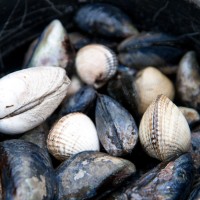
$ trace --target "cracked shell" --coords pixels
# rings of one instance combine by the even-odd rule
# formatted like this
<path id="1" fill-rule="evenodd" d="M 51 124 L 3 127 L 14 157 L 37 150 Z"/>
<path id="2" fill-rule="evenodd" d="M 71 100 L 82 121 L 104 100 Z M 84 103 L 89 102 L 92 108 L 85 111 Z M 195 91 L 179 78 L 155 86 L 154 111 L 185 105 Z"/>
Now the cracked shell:
<path id="1" fill-rule="evenodd" d="M 76 112 L 77 113 L 72 113 L 65 116 L 60 119 L 53 127 L 50 131 L 47 141 L 47 147 L 49 151 L 56 159 L 60 160 L 64 160 L 68 159 L 71 155 L 84 151 L 88 150 L 99 151 L 99 142 L 96 129 L 91 119 L 84 114 Z"/>
<path id="2" fill-rule="evenodd" d="M 107 80 L 108 80 L 112 77 L 113 77 L 116 72 L 118 63 L 117 64 L 117 59 L 115 53 L 110 49 L 103 45 L 93 44 L 84 47 L 79 50 L 76 57 L 76 70 L 82 81 L 89 85 L 94 85 L 94 87 L 99 88 L 105 84 Z"/>
<path id="3" fill-rule="evenodd" d="M 34 128 L 39 125 L 47 119 L 53 112 L 58 106 L 66 95 L 67 91 L 70 81 L 66 75 L 65 70 L 61 68 L 57 67 L 36 67 L 22 70 L 12 73 L 0 79 L 0 132 L 8 134 L 16 134 L 25 132 Z"/>
<path id="4" fill-rule="evenodd" d="M 190 147 L 191 141 L 191 135 L 189 127 L 187 122 L 185 118 L 181 112 L 176 105 L 171 102 L 167 97 L 163 95 L 159 95 L 150 105 L 144 114 L 141 121 L 139 129 L 139 138 L 142 145 L 146 152 L 152 157 L 156 158 L 160 160 L 167 160 L 177 155 L 183 154 L 183 153 L 188 151 Z"/>

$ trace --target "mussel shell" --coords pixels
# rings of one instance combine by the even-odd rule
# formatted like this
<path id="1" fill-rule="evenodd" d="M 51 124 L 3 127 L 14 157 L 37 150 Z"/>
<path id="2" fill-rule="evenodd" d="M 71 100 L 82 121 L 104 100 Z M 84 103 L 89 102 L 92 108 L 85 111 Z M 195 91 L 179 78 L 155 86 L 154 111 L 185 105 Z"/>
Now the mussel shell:
<path id="1" fill-rule="evenodd" d="M 104 198 L 104 200 L 125 200 L 129 199 L 140 200 L 152 200 L 159 199 L 174 200 L 178 199 L 185 200 L 189 194 L 193 181 L 193 174 L 194 170 L 192 160 L 190 154 L 184 154 L 178 158 L 169 162 L 169 163 L 164 162 L 160 164 L 155 168 L 151 170 L 145 174 L 137 181 L 118 191 L 111 194 L 107 197 Z"/>
<path id="2" fill-rule="evenodd" d="M 97 132 L 101 143 L 107 152 L 111 155 L 116 156 L 120 156 L 124 155 L 129 154 L 131 153 L 138 140 L 138 129 L 133 118 L 129 112 L 118 103 L 118 102 L 111 98 L 105 95 L 98 95 L 95 114 Z"/>
<path id="3" fill-rule="evenodd" d="M 119 53 L 119 59 L 122 64 L 139 69 L 143 68 L 147 66 L 153 66 L 158 67 L 177 64 L 179 61 L 181 57 L 186 51 L 186 49 L 182 47 L 182 42 L 178 40 L 178 38 L 160 33 L 145 33 L 147 34 L 143 34 L 133 37 L 127 39 L 120 44 L 118 48 Z M 173 73 L 174 69 L 172 69 Z"/>
<path id="4" fill-rule="evenodd" d="M 125 179 L 134 174 L 136 170 L 134 164 L 126 160 L 109 156 L 108 154 L 97 152 L 91 152 L 87 151 L 75 155 L 68 160 L 62 163 L 56 171 L 56 176 L 58 187 L 58 193 L 57 200 L 63 199 L 74 200 L 90 199 L 95 196 L 114 189 L 120 185 Z"/>
<path id="5" fill-rule="evenodd" d="M 90 111 L 93 106 L 94 108 L 94 103 L 96 99 L 96 93 L 95 89 L 94 89 L 90 86 L 83 86 L 81 89 L 68 99 L 67 98 L 65 102 L 63 102 L 62 107 L 60 111 L 60 116 L 63 116 L 70 113 L 75 112 L 81 112 L 86 114 Z"/>
<path id="6" fill-rule="evenodd" d="M 177 92 L 179 96 L 179 98 L 183 104 L 185 106 L 195 108 L 195 109 L 200 110 L 200 74 L 199 65 L 197 61 L 195 52 L 191 51 L 184 55 L 179 64 L 179 67 L 177 73 L 177 77 L 176 84 Z"/>
<path id="7" fill-rule="evenodd" d="M 133 26 L 129 17 L 118 8 L 114 6 L 108 4 L 98 3 L 92 3 L 94 4 L 89 4 L 84 6 L 76 13 L 75 17 L 75 21 L 78 26 L 84 31 L 91 34 L 97 35 L 101 35 L 107 37 L 126 37 L 132 35 L 138 34 L 138 32 Z"/>
<path id="8" fill-rule="evenodd" d="M 1 181 L 2 185 L 3 199 L 18 199 L 22 200 L 33 199 L 51 200 L 54 196 L 55 184 L 55 178 L 53 169 L 51 163 L 44 150 L 38 146 L 32 143 L 22 140 L 8 140 L 0 143 L 0 173 Z"/>

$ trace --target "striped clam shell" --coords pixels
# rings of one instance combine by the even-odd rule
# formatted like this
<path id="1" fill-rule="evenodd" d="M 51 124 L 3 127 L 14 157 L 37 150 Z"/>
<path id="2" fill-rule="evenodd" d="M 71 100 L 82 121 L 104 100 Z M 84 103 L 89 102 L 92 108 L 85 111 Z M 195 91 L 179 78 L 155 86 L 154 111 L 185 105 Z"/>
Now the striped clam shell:
<path id="1" fill-rule="evenodd" d="M 139 138 L 142 145 L 146 152 L 151 156 L 160 160 L 167 160 L 173 157 L 181 154 L 188 151 L 190 147 L 191 141 L 191 136 L 189 127 L 187 122 L 185 118 L 181 112 L 176 105 L 171 102 L 167 97 L 163 95 L 159 95 L 150 105 L 144 114 L 141 121 L 139 129 Z"/>
<path id="2" fill-rule="evenodd" d="M 76 69 L 78 74 L 84 83 L 91 85 L 94 85 L 94 87 L 98 88 L 104 85 L 108 79 L 109 80 L 116 73 L 118 62 L 115 54 L 112 50 L 107 47 L 103 45 L 96 44 L 92 44 L 84 47 L 79 50 L 76 57 Z"/>
<path id="3" fill-rule="evenodd" d="M 80 152 L 88 150 L 99 151 L 99 142 L 96 129 L 91 119 L 84 114 L 75 112 L 77 113 L 72 113 L 65 116 L 60 119 L 54 126 L 50 131 L 50 132 L 47 139 L 47 147 L 49 151 L 53 156 L 59 160 L 65 160 L 72 155 Z"/>

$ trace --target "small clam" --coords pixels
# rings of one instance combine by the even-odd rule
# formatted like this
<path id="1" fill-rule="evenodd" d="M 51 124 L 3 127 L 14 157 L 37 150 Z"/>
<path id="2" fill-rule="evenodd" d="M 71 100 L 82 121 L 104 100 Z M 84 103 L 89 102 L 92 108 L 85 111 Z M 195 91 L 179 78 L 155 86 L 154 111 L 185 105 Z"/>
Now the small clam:
<path id="1" fill-rule="evenodd" d="M 163 74 L 157 69 L 153 67 L 149 67 L 142 70 L 137 73 L 137 74 L 133 84 L 134 84 L 135 90 L 137 94 L 136 99 L 137 97 L 138 110 L 140 115 L 141 115 L 145 112 L 147 108 L 151 103 L 159 94 L 163 94 L 167 96 L 169 99 L 173 100 L 175 92 L 175 90 L 172 82 Z"/>
<path id="2" fill-rule="evenodd" d="M 49 66 L 54 66 L 59 67 L 66 68 L 67 66 L 71 61 L 71 57 L 73 53 L 72 50 L 70 42 L 67 34 L 66 31 L 59 20 L 54 20 L 48 25 L 37 41 L 37 44 L 31 44 L 36 46 L 34 48 L 31 55 L 29 52 L 29 60 L 26 56 L 27 63 L 26 60 L 24 66 L 27 67 Z"/>
<path id="3" fill-rule="evenodd" d="M 16 134 L 25 132 L 32 129 L 39 125 L 47 119 L 59 105 L 65 96 L 69 85 L 70 81 L 66 75 L 65 70 L 61 68 L 57 67 L 36 67 L 34 68 L 30 68 L 14 72 L 0 79 L 0 132 L 8 134 Z"/>
<path id="4" fill-rule="evenodd" d="M 106 47 L 106 46 L 96 44 L 92 44 L 84 47 L 79 50 L 76 57 L 76 70 L 82 81 L 90 85 L 94 85 L 94 87 L 98 88 L 104 85 L 108 79 L 110 79 L 116 73 L 117 67 L 117 61 L 116 56 L 113 51 Z"/>
<path id="5" fill-rule="evenodd" d="M 114 6 L 108 4 L 98 3 L 92 3 L 94 4 L 89 4 L 84 6 L 76 13 L 75 17 L 75 21 L 80 28 L 84 31 L 88 33 L 96 35 L 100 35 L 108 37 L 127 37 L 131 35 L 135 35 L 139 33 L 138 32 L 137 29 L 133 26 L 129 17 L 118 8 Z"/>
<path id="6" fill-rule="evenodd" d="M 179 66 L 177 73 L 177 82 L 176 87 L 177 85 L 177 90 L 180 99 L 185 106 L 194 108 L 198 110 L 200 110 L 200 76 L 199 65 L 196 58 L 195 52 L 191 51 L 187 53 L 186 53 L 181 60 Z"/>
<path id="7" fill-rule="evenodd" d="M 176 105 L 171 102 L 167 97 L 163 95 L 159 95 L 150 105 L 147 109 L 142 118 L 139 128 L 139 138 L 142 145 L 146 152 L 151 156 L 160 160 L 167 160 L 174 156 L 179 155 L 189 150 L 191 142 L 191 136 L 189 127 L 187 122 L 185 118 L 181 112 Z"/>
<path id="8" fill-rule="evenodd" d="M 90 118 L 85 115 L 81 113 L 73 113 L 65 116 L 60 119 L 53 127 L 50 131 L 47 141 L 47 147 L 49 151 L 53 156 L 59 160 L 65 160 L 72 155 L 80 152 L 88 150 L 99 151 L 99 142 L 96 129 L 93 123 L 90 119 Z"/>

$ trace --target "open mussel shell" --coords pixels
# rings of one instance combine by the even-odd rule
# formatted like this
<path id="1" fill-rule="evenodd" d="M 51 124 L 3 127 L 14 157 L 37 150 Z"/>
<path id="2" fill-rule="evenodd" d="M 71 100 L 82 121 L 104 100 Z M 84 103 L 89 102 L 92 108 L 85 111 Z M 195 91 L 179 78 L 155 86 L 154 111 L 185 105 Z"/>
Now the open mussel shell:
<path id="1" fill-rule="evenodd" d="M 49 151 L 56 159 L 61 160 L 65 160 L 67 159 L 74 154 L 84 151 L 91 150 L 95 151 L 99 151 L 100 147 L 99 146 L 99 140 L 98 138 L 96 129 L 91 119 L 84 114 L 75 112 L 67 115 L 61 118 L 53 127 L 50 131 L 48 136 L 47 143 L 47 147 Z"/>
<path id="2" fill-rule="evenodd" d="M 84 31 L 91 34 L 96 35 L 101 35 L 107 37 L 127 37 L 131 35 L 137 35 L 138 33 L 137 29 L 133 26 L 129 17 L 118 8 L 114 6 L 109 4 L 99 3 L 94 3 L 92 4 L 88 4 L 84 6 L 76 13 L 75 17 L 75 21 L 78 26 Z"/>
<path id="3" fill-rule="evenodd" d="M 172 65 L 172 66 L 178 63 L 181 57 L 186 51 L 186 46 L 184 49 L 184 42 L 185 41 L 180 38 L 179 38 L 161 33 L 142 33 L 142 34 L 128 38 L 120 44 L 118 48 L 119 54 L 119 59 L 122 64 L 139 69 L 149 66 L 161 67 L 165 66 Z M 171 70 L 174 71 L 174 69 Z"/>
<path id="4" fill-rule="evenodd" d="M 140 123 L 139 130 L 139 138 L 142 145 L 145 151 L 151 156 L 160 160 L 167 160 L 173 157 L 184 153 L 188 151 L 190 147 L 191 143 L 191 135 L 189 127 L 187 122 L 185 118 L 181 112 L 176 105 L 171 102 L 167 97 L 163 95 L 159 95 L 149 106 L 144 114 Z"/>
<path id="5" fill-rule="evenodd" d="M 179 67 L 177 73 L 177 81 L 176 86 L 179 97 L 179 98 L 183 104 L 185 106 L 194 108 L 198 110 L 200 110 L 200 74 L 199 65 L 196 58 L 195 52 L 191 51 L 184 55 L 179 64 Z"/>
<path id="6" fill-rule="evenodd" d="M 22 140 L 8 140 L 0 143 L 0 174 L 2 187 L 2 191 L 3 199 L 16 199 L 25 200 L 34 199 L 49 200 L 53 199 L 54 195 L 55 187 L 55 178 L 53 169 L 51 163 L 44 150 L 38 146 L 32 143 Z"/>
<path id="7" fill-rule="evenodd" d="M 54 66 L 64 68 L 66 68 L 72 61 L 73 50 L 69 40 L 69 38 L 66 31 L 63 26 L 59 20 L 53 20 L 45 29 L 38 40 L 34 43 L 32 45 L 29 51 L 30 53 L 26 56 L 26 60 L 24 64 L 25 68 L 29 67 L 48 66 Z"/>
<path id="8" fill-rule="evenodd" d="M 169 162 L 164 162 L 160 164 L 156 167 L 145 174 L 137 181 L 132 183 L 120 190 L 119 189 L 115 192 L 107 197 L 104 197 L 103 200 L 125 200 L 129 199 L 140 200 L 138 199 L 147 200 L 153 200 L 158 199 L 173 200 L 177 199 L 186 200 L 189 194 L 193 181 L 193 171 L 194 173 L 193 163 L 190 154 L 185 154 Z"/>
<path id="9" fill-rule="evenodd" d="M 75 155 L 66 161 L 61 164 L 56 171 L 56 176 L 58 187 L 58 192 L 57 199 L 59 200 L 63 199 L 74 200 L 90 199 L 97 196 L 107 192 L 111 191 L 117 187 L 125 180 L 132 175 L 135 174 L 136 170 L 134 164 L 129 161 L 119 158 L 112 157 L 107 154 L 98 152 L 86 151 Z"/>
<path id="10" fill-rule="evenodd" d="M 103 86 L 109 79 L 115 75 L 117 69 L 117 65 L 118 65 L 116 56 L 114 52 L 110 49 L 103 45 L 96 44 L 92 44 L 84 47 L 80 49 L 77 53 L 76 58 L 76 62 L 75 60 L 77 74 L 78 74 L 82 81 L 89 85 L 93 85 L 95 88 L 99 88 Z"/>
<path id="11" fill-rule="evenodd" d="M 124 155 L 129 154 L 131 153 L 138 140 L 138 130 L 134 120 L 130 113 L 118 103 L 118 102 L 111 98 L 105 95 L 98 95 L 95 114 L 95 117 L 97 132 L 101 143 L 107 152 L 111 155 L 116 156 L 120 156 Z"/>
<path id="12" fill-rule="evenodd" d="M 14 72 L 4 77 L 0 81 L 0 97 L 1 95 L 0 104 L 0 132 L 8 134 L 17 134 L 25 132 L 39 125 L 47 119 L 59 105 L 67 93 L 67 89 L 70 83 L 70 81 L 66 74 L 64 69 L 57 67 L 39 67 L 35 68 L 30 68 Z"/>
<path id="13" fill-rule="evenodd" d="M 162 73 L 157 69 L 153 67 L 148 67 L 138 72 L 134 80 L 134 87 L 137 94 L 136 97 L 137 98 L 138 110 L 139 114 L 141 115 L 145 112 L 147 108 L 152 102 L 159 94 L 163 94 L 169 98 L 170 100 L 174 100 L 175 90 L 173 84 L 170 79 L 169 79 Z"/>

